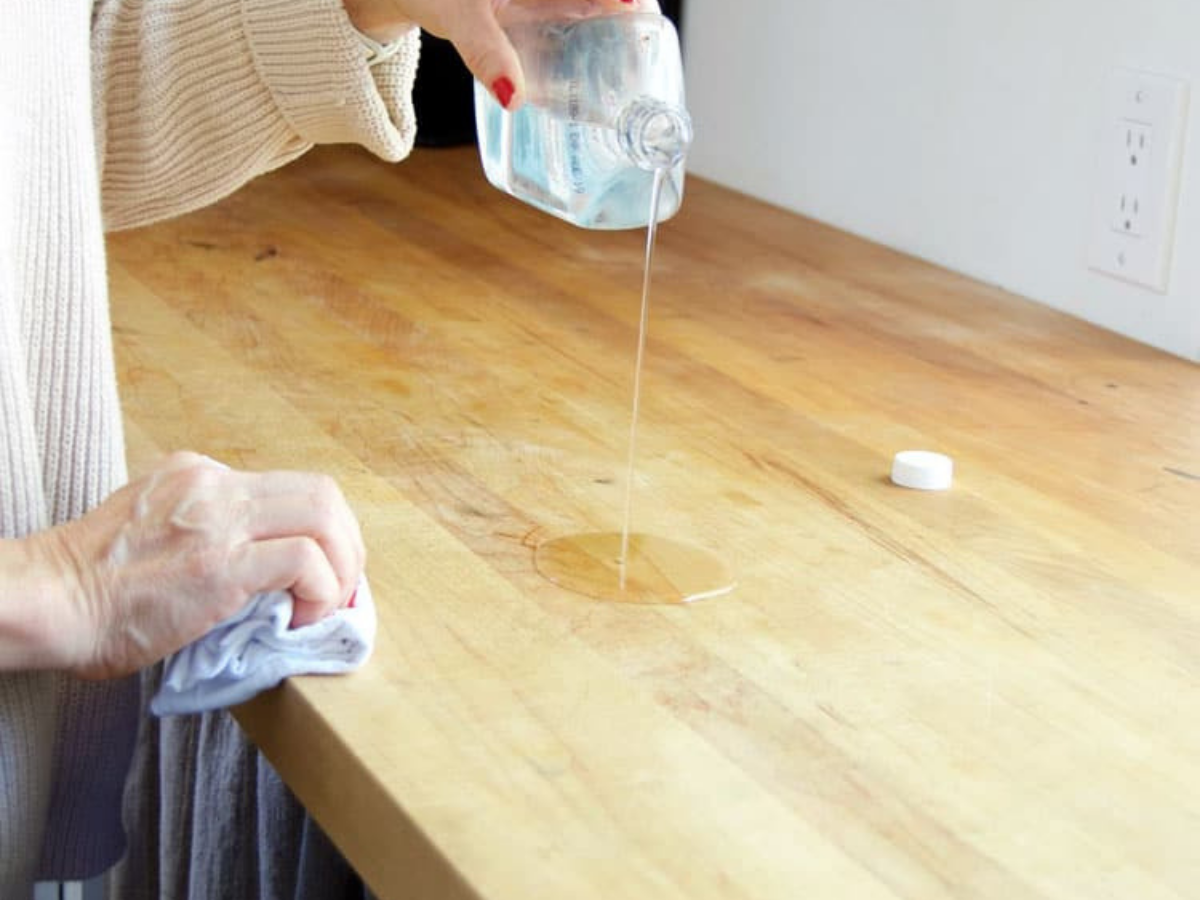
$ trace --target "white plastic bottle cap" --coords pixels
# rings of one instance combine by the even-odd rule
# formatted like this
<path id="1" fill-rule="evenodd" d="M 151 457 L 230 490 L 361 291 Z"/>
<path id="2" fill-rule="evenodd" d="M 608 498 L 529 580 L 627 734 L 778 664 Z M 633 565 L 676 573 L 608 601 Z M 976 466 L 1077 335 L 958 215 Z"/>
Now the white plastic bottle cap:
<path id="1" fill-rule="evenodd" d="M 945 490 L 951 487 L 953 476 L 953 461 L 949 456 L 929 451 L 911 450 L 897 453 L 894 458 L 891 475 L 891 479 L 894 483 L 903 487 L 922 490 Z"/>

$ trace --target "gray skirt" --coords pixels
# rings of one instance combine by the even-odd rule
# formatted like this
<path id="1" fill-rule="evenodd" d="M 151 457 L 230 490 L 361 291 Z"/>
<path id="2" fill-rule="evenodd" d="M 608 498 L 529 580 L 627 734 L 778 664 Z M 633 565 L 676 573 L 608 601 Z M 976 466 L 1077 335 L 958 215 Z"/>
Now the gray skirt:
<path id="1" fill-rule="evenodd" d="M 123 813 L 129 848 L 122 861 L 108 873 L 106 883 L 108 900 L 370 900 L 370 895 L 356 874 L 227 712 L 155 720 L 144 711 L 159 682 L 160 666 L 142 674 L 142 717 L 137 746 L 125 792 Z"/>

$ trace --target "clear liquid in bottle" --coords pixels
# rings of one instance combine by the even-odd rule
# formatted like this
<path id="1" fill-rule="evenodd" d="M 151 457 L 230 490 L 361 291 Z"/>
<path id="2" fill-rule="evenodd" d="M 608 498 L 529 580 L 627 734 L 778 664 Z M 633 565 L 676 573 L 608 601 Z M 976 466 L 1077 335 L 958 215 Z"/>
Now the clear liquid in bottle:
<path id="1" fill-rule="evenodd" d="M 683 196 L 685 156 L 693 134 L 685 106 L 678 36 L 669 20 L 657 14 L 625 13 L 588 18 L 519 24 L 506 29 L 525 70 L 527 101 L 517 112 L 505 112 L 481 84 L 474 85 L 479 149 L 485 173 L 492 185 L 538 208 L 581 227 L 593 229 L 623 229 L 647 226 L 656 171 L 665 170 L 658 221 L 670 218 L 679 208 Z"/>

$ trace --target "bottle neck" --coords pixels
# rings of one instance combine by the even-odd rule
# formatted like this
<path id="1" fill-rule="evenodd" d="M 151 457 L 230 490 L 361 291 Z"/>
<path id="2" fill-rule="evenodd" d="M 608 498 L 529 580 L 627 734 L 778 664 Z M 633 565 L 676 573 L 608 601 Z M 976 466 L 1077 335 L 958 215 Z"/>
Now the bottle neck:
<path id="1" fill-rule="evenodd" d="M 692 127 L 690 118 L 685 110 L 653 99 L 643 98 L 630 103 L 622 110 L 617 123 L 618 140 L 622 149 L 638 167 L 650 171 L 673 167 L 684 158 L 692 140 Z"/>

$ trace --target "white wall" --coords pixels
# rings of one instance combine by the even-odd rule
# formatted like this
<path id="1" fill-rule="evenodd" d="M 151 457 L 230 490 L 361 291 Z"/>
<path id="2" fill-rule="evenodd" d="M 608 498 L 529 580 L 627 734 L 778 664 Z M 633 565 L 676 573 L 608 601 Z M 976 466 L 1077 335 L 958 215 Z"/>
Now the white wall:
<path id="1" fill-rule="evenodd" d="M 1200 360 L 1200 4 L 1195 0 L 750 0 L 687 0 L 684 12 L 685 65 L 697 139 L 688 166 L 695 173 L 1045 303 L 1194 360 Z M 1170 291 L 1164 296 L 1095 274 L 1087 268 L 1087 244 L 1107 78 L 1117 64 L 1176 76 L 1193 83 Z"/>

